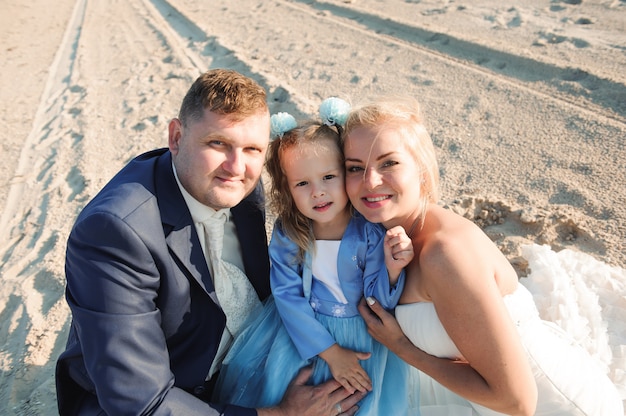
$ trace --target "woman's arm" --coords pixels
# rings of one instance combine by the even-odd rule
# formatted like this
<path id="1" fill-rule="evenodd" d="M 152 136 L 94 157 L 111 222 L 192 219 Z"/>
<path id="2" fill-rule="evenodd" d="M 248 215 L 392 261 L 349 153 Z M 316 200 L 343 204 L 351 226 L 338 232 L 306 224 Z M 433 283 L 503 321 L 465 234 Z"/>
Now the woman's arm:
<path id="1" fill-rule="evenodd" d="M 376 304 L 370 306 L 375 315 L 363 314 L 371 334 L 408 363 L 432 377 L 447 388 L 469 400 L 503 413 L 518 415 L 533 414 L 536 404 L 536 386 L 524 351 L 514 326 L 504 305 L 495 277 L 502 255 L 492 243 L 477 227 L 462 225 L 451 232 L 435 235 L 423 246 L 419 256 L 419 274 L 420 284 L 434 304 L 438 315 L 444 327 L 466 361 L 462 362 L 434 357 L 415 347 L 402 332 L 396 320 Z M 368 312 L 367 306 L 361 305 L 361 313 Z"/>

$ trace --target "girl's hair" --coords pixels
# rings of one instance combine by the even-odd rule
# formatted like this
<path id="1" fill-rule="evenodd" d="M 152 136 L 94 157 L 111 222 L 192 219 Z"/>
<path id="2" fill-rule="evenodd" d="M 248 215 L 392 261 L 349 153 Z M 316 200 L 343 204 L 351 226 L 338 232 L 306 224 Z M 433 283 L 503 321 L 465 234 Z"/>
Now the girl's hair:
<path id="1" fill-rule="evenodd" d="M 266 167 L 271 179 L 269 190 L 269 207 L 279 220 L 276 224 L 280 226 L 285 233 L 299 248 L 299 259 L 303 259 L 306 251 L 313 249 L 314 237 L 310 219 L 303 215 L 297 208 L 290 191 L 288 181 L 281 162 L 286 150 L 304 144 L 318 144 L 323 141 L 330 141 L 336 146 L 338 162 L 343 166 L 343 155 L 340 145 L 340 136 L 336 127 L 327 125 L 316 121 L 310 121 L 284 133 L 281 137 L 277 137 L 269 144 Z"/>
<path id="2" fill-rule="evenodd" d="M 378 134 L 384 130 L 394 130 L 402 140 L 398 144 L 403 144 L 413 157 L 421 172 L 421 178 L 419 178 L 421 222 L 423 223 L 426 209 L 429 202 L 436 203 L 439 198 L 439 170 L 434 148 L 431 138 L 425 127 L 418 101 L 410 97 L 387 97 L 379 98 L 372 102 L 353 109 L 348 116 L 342 137 L 344 139 L 350 135 L 356 128 L 363 127 L 374 130 Z"/>

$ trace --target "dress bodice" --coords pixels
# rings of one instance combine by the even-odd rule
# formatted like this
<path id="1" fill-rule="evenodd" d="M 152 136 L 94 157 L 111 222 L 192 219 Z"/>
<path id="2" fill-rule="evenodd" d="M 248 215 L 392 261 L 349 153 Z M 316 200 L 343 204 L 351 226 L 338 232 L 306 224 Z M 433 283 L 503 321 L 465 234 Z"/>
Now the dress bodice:
<path id="1" fill-rule="evenodd" d="M 435 306 L 432 302 L 418 302 L 408 304 L 398 305 L 395 312 L 397 320 L 403 331 L 413 344 L 429 354 L 439 357 L 454 359 L 463 359 L 462 355 L 446 331 L 438 317 Z M 530 292 L 519 283 L 517 289 L 512 293 L 503 297 L 504 302 L 511 317 L 519 329 L 534 320 L 540 320 Z"/>
<path id="2" fill-rule="evenodd" d="M 537 384 L 538 396 L 536 415 L 546 416 L 623 415 L 622 403 L 617 390 L 602 368 L 598 366 L 596 361 L 562 329 L 553 323 L 541 319 L 531 294 L 525 286 L 518 284 L 517 289 L 502 299 L 516 328 L 529 359 L 529 363 Z M 443 327 L 433 303 L 421 302 L 396 306 L 396 318 L 403 331 L 413 344 L 427 353 L 441 358 L 462 359 L 462 355 Z M 448 390 L 420 371 L 412 369 L 412 387 L 418 391 L 418 400 L 412 399 L 412 408 L 418 409 L 412 414 L 423 416 L 455 415 L 492 416 L 501 414 L 469 401 Z"/>
<path id="3" fill-rule="evenodd" d="M 414 345 L 427 353 L 435 356 L 453 359 L 462 359 L 463 357 L 454 343 L 450 338 L 438 317 L 433 303 L 429 302 L 419 302 L 407 304 L 397 305 L 395 312 L 397 321 L 405 334 Z"/>

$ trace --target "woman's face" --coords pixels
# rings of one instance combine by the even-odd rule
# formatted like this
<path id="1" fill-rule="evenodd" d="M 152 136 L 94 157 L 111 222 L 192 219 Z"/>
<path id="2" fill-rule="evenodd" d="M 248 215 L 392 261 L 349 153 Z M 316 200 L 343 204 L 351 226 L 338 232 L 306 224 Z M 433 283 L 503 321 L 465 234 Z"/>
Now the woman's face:
<path id="1" fill-rule="evenodd" d="M 346 190 L 353 206 L 369 221 L 382 224 L 387 228 L 399 225 L 407 226 L 407 220 L 412 220 L 420 205 L 420 185 L 422 176 L 415 160 L 405 142 L 406 138 L 395 129 L 378 130 L 364 127 L 360 127 L 351 131 L 345 139 L 344 146 L 346 177 Z"/>

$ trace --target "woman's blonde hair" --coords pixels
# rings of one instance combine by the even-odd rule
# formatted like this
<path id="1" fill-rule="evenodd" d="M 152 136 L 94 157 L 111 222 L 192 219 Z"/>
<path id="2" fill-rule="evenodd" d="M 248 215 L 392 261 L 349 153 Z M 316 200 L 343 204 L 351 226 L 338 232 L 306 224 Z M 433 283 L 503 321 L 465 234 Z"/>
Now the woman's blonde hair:
<path id="1" fill-rule="evenodd" d="M 343 166 L 343 154 L 340 144 L 340 136 L 336 127 L 326 125 L 316 121 L 309 121 L 285 133 L 271 142 L 268 150 L 266 168 L 271 179 L 269 190 L 269 206 L 278 219 L 277 224 L 299 248 L 299 259 L 303 259 L 306 251 L 314 249 L 314 238 L 311 221 L 299 211 L 291 194 L 287 178 L 282 166 L 282 160 L 286 150 L 303 144 L 315 144 L 325 141 L 330 141 L 336 145 L 338 162 Z"/>
<path id="2" fill-rule="evenodd" d="M 403 143 L 415 160 L 421 172 L 421 179 L 419 177 L 421 221 L 423 223 L 426 209 L 429 202 L 436 203 L 439 199 L 439 169 L 432 140 L 426 129 L 418 101 L 410 97 L 387 96 L 379 98 L 374 101 L 352 109 L 347 119 L 342 137 L 346 138 L 350 136 L 351 132 L 357 128 L 364 127 L 376 131 L 379 135 L 382 130 L 392 130 L 398 133 L 398 137 L 403 138 Z"/>

